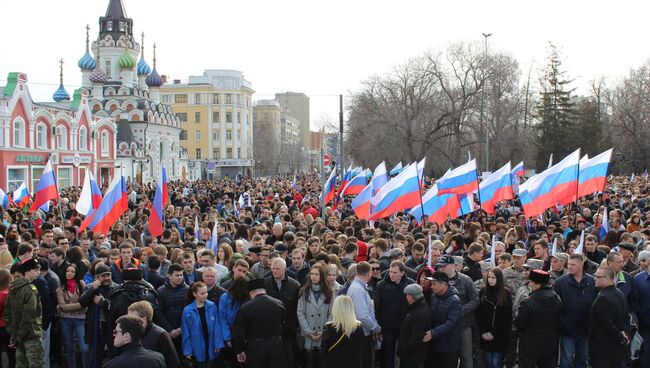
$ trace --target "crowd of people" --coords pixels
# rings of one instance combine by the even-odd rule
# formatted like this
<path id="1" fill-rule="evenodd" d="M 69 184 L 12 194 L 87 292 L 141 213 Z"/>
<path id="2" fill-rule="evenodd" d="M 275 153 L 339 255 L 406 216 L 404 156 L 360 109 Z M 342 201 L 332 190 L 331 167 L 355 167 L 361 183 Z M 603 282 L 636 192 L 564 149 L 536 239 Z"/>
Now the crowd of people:
<path id="1" fill-rule="evenodd" d="M 107 234 L 79 230 L 83 218 L 74 209 L 80 188 L 66 188 L 48 213 L 24 211 L 14 207 L 3 210 L 0 226 L 0 350 L 10 367 L 189 367 L 364 367 L 458 367 L 470 368 L 523 367 L 650 367 L 650 185 L 642 178 L 610 177 L 606 190 L 566 207 L 554 207 L 535 220 L 526 218 L 517 200 L 500 203 L 493 216 L 480 211 L 443 223 L 422 223 L 405 212 L 374 222 L 356 219 L 348 197 L 322 208 L 319 178 L 304 176 L 295 183 L 287 177 L 169 183 L 169 204 L 164 207 L 164 231 L 160 237 L 152 237 L 147 227 L 155 186 L 129 183 L 129 209 Z M 604 213 L 610 230 L 602 234 Z"/>

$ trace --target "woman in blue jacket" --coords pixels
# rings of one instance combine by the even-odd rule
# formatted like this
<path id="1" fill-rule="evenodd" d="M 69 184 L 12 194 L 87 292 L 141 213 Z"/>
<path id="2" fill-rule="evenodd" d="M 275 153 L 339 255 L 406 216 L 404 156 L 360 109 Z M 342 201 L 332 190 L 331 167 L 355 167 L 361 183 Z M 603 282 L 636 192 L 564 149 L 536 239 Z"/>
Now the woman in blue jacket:
<path id="1" fill-rule="evenodd" d="M 222 341 L 224 342 L 225 348 L 225 358 L 230 362 L 233 367 L 239 366 L 235 355 L 231 348 L 231 328 L 234 323 L 235 318 L 241 306 L 249 299 L 248 280 L 246 277 L 236 277 L 233 281 L 228 291 L 222 294 L 219 300 L 218 315 Z"/>
<path id="2" fill-rule="evenodd" d="M 217 357 L 218 350 L 223 347 L 223 341 L 221 337 L 221 331 L 217 316 L 217 305 L 207 299 L 208 293 L 206 285 L 202 282 L 194 282 L 188 292 L 188 300 L 191 302 L 183 309 L 182 322 L 182 346 L 183 354 L 186 358 L 195 362 L 201 367 L 209 367 L 213 365 Z"/>

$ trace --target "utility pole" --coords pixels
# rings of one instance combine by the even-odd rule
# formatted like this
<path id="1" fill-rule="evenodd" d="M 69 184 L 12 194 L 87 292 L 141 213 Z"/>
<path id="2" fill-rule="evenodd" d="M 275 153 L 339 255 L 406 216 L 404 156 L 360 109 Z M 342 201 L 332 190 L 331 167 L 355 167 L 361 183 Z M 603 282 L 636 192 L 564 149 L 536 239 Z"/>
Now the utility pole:
<path id="1" fill-rule="evenodd" d="M 322 145 L 322 141 L 321 139 L 320 156 L 320 160 L 319 164 L 320 172 L 321 192 L 320 201 L 322 202 L 325 183 L 325 179 L 324 174 L 325 176 L 323 160 L 324 158 L 324 151 Z M 321 203 L 321 218 L 325 220 L 325 203 Z"/>
<path id="2" fill-rule="evenodd" d="M 485 172 L 489 171 L 489 122 L 485 118 L 485 93 L 486 85 L 483 86 L 482 101 L 482 115 L 483 125 L 485 129 Z M 492 36 L 492 33 L 481 33 L 484 37 L 485 43 L 485 52 L 484 56 L 486 65 L 485 66 L 487 72 L 488 43 L 488 37 Z"/>
<path id="3" fill-rule="evenodd" d="M 343 170 L 345 170 L 344 160 L 343 149 L 343 143 L 344 145 L 343 138 L 344 129 L 343 110 L 343 95 L 339 95 L 340 108 L 339 113 L 339 134 L 340 146 L 341 168 L 342 168 L 341 175 L 341 182 L 343 179 Z"/>

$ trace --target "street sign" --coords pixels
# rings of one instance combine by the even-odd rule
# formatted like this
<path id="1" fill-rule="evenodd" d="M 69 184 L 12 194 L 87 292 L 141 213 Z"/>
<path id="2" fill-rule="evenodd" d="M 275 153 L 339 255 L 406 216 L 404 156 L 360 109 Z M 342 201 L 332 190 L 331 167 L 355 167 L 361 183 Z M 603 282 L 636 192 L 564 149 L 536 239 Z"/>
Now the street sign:
<path id="1" fill-rule="evenodd" d="M 323 157 L 323 166 L 327 167 L 331 165 L 331 158 L 329 154 L 324 154 Z"/>

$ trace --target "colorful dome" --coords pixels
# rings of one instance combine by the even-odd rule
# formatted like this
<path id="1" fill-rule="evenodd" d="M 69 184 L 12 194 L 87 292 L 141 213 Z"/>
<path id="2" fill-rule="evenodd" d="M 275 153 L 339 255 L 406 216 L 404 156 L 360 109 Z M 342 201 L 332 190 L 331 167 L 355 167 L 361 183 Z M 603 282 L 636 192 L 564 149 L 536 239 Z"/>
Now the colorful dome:
<path id="1" fill-rule="evenodd" d="M 154 68 L 150 74 L 149 74 L 145 80 L 145 83 L 150 87 L 159 87 L 164 84 L 163 83 L 162 79 L 158 73 L 157 72 L 155 68 Z"/>
<path id="2" fill-rule="evenodd" d="M 123 54 L 118 58 L 118 64 L 121 69 L 132 69 L 136 66 L 136 62 L 133 58 L 126 49 Z"/>
<path id="3" fill-rule="evenodd" d="M 90 55 L 88 51 L 86 51 L 86 52 L 78 62 L 78 65 L 81 70 L 93 70 L 96 66 L 96 62 L 94 58 Z"/>
<path id="4" fill-rule="evenodd" d="M 54 101 L 59 102 L 66 100 L 70 100 L 70 96 L 61 83 L 58 89 L 57 89 L 53 95 L 53 97 Z"/>
<path id="5" fill-rule="evenodd" d="M 91 82 L 101 84 L 105 83 L 108 79 L 107 75 L 106 74 L 101 68 L 97 66 L 90 75 L 89 78 Z"/>
<path id="6" fill-rule="evenodd" d="M 142 57 L 137 64 L 137 74 L 140 75 L 148 75 L 152 70 L 150 66 L 148 65 L 144 59 L 144 57 Z"/>

